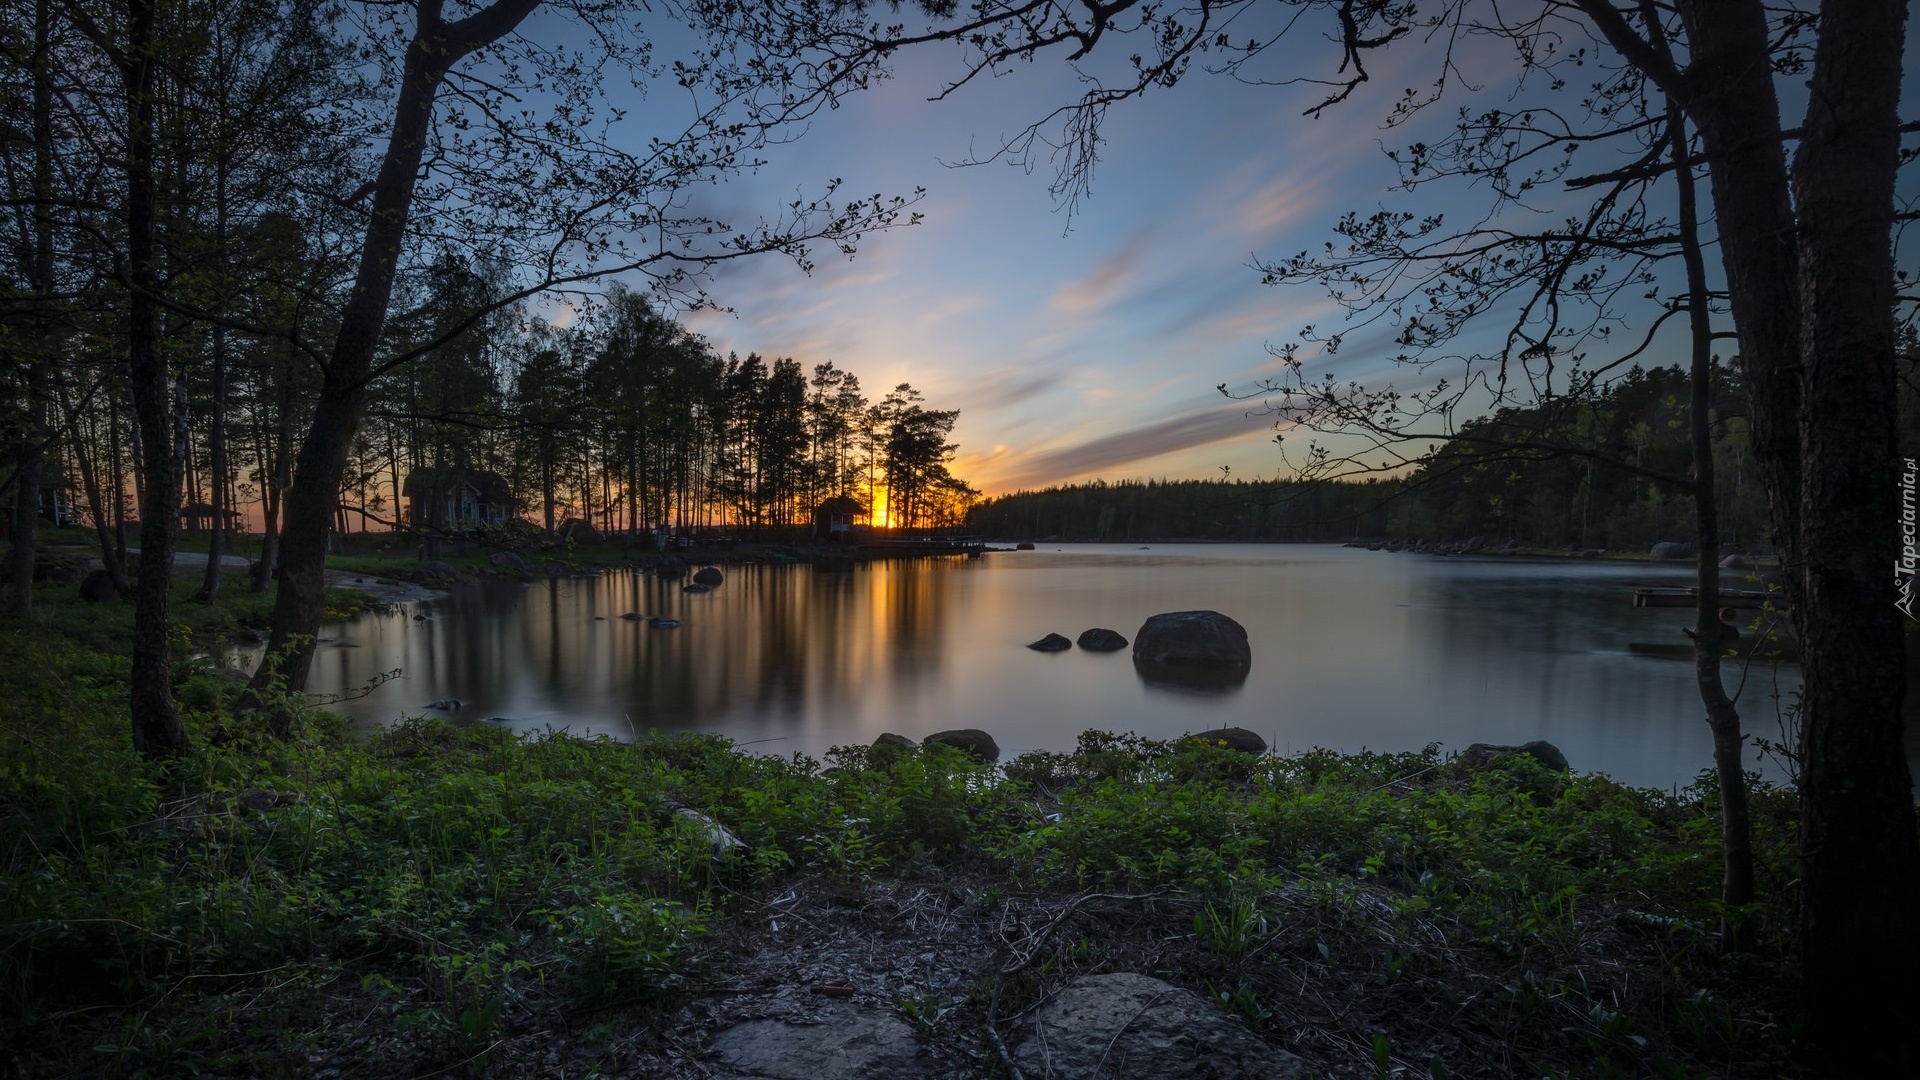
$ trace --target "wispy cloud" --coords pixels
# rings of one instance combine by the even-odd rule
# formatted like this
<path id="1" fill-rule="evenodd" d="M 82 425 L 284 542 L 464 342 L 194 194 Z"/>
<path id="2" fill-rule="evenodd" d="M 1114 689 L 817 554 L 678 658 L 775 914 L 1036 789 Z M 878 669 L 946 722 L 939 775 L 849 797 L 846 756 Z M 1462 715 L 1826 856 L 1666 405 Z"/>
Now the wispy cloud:
<path id="1" fill-rule="evenodd" d="M 1082 314 L 1104 309 L 1125 298 L 1134 288 L 1139 268 L 1153 248 L 1158 228 L 1147 228 L 1134 231 L 1109 255 L 1102 259 L 1085 276 L 1057 288 L 1050 297 L 1049 306 L 1055 310 L 1073 314 Z"/>
<path id="2" fill-rule="evenodd" d="M 987 410 L 1007 409 L 1028 404 L 1062 384 L 1064 378 L 1062 372 L 1025 368 L 1000 367 L 971 375 L 971 385 L 965 394 L 964 408 Z"/>
<path id="3" fill-rule="evenodd" d="M 1260 426 L 1250 421 L 1245 406 L 1227 406 L 1193 412 L 1024 457 L 992 486 L 1002 489 L 1043 486 L 1097 475 L 1149 459 L 1257 434 Z"/>

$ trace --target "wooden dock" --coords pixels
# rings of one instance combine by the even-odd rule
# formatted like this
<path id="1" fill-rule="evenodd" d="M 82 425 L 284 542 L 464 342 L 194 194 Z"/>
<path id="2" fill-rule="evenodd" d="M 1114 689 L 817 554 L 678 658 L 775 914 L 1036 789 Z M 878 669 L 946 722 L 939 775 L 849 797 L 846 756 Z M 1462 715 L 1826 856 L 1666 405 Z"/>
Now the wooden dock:
<path id="1" fill-rule="evenodd" d="M 1635 589 L 1632 606 L 1649 608 L 1658 607 L 1672 607 L 1676 608 L 1693 607 L 1697 602 L 1697 589 L 1690 587 L 1676 587 L 1670 588 L 1647 587 Z M 1762 608 L 1770 599 L 1772 595 L 1764 591 L 1742 590 L 1722 590 L 1719 594 L 1719 606 L 1731 608 Z"/>
<path id="2" fill-rule="evenodd" d="M 864 558 L 949 556 L 963 556 L 977 559 L 988 550 L 985 538 L 972 536 L 953 536 L 933 538 L 868 540 L 853 548 Z"/>

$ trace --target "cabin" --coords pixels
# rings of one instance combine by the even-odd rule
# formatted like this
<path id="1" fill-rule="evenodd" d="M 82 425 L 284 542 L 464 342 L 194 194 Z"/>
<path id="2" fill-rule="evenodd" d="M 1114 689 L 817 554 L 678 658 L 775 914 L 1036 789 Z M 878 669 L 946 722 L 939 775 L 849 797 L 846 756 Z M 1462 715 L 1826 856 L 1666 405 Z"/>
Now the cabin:
<path id="1" fill-rule="evenodd" d="M 870 512 L 851 497 L 837 496 L 821 502 L 814 512 L 814 538 L 822 542 L 841 544 L 848 543 L 851 535 L 856 529 L 858 518 L 866 517 Z"/>
<path id="2" fill-rule="evenodd" d="M 504 476 L 487 471 L 454 467 L 416 468 L 407 476 L 402 492 L 407 504 L 408 522 L 416 528 L 430 527 L 446 532 L 460 532 L 501 525 L 515 519 L 519 507 Z"/>
<path id="3" fill-rule="evenodd" d="M 39 519 L 43 522 L 56 527 L 79 524 L 80 520 L 72 498 L 73 483 L 58 472 L 53 462 L 49 461 L 41 482 Z M 16 476 L 7 476 L 0 483 L 0 540 L 10 539 L 12 534 Z"/>

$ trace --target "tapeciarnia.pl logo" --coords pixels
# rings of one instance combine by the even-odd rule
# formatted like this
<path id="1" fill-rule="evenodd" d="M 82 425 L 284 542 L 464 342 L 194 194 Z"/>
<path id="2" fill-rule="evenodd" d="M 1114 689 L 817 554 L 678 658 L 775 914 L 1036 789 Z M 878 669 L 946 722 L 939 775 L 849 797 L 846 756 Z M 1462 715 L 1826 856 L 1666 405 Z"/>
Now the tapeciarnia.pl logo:
<path id="1" fill-rule="evenodd" d="M 1911 619 L 1920 620 L 1914 609 L 1916 598 L 1916 572 L 1920 567 L 1920 525 L 1916 512 L 1916 479 L 1920 469 L 1914 458 L 1904 458 L 1901 480 L 1901 512 L 1900 523 L 1902 544 L 1901 555 L 1895 566 L 1895 581 L 1898 595 L 1896 606 Z"/>

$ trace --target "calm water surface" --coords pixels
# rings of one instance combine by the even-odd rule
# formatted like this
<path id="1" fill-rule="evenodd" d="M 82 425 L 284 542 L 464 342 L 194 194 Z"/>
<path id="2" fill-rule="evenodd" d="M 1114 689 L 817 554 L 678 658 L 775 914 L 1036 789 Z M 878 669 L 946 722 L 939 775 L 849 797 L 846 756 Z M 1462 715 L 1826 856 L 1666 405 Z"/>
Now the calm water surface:
<path id="1" fill-rule="evenodd" d="M 1687 584 L 1690 570 L 1633 563 L 1442 557 L 1299 545 L 1064 546 L 981 558 L 873 564 L 845 574 L 800 567 L 736 567 L 712 594 L 686 595 L 676 585 L 621 571 L 590 579 L 466 585 L 445 599 L 326 628 L 309 689 L 337 693 L 397 667 L 402 676 L 336 708 L 370 725 L 421 713 L 429 701 L 460 698 L 462 719 L 500 718 L 517 730 L 565 729 L 624 737 L 651 729 L 715 731 L 763 752 L 812 754 L 891 731 L 917 737 L 946 727 L 982 727 L 997 737 L 1005 759 L 1028 749 L 1070 749 L 1079 731 L 1096 728 L 1160 737 L 1231 724 L 1260 732 L 1279 753 L 1323 746 L 1347 751 L 1551 739 L 1579 769 L 1601 769 L 1626 782 L 1664 787 L 1690 781 L 1710 760 L 1710 741 L 1688 663 L 1629 654 L 1629 642 L 1679 642 L 1690 610 L 1632 608 L 1633 586 Z M 1041 636 L 1107 626 L 1129 637 L 1155 612 L 1219 609 L 1246 626 L 1255 659 L 1245 685 L 1226 692 L 1175 691 L 1143 683 L 1125 652 L 1040 654 L 1024 647 Z M 1737 699 L 1749 731 L 1774 735 L 1777 698 L 1797 685 L 1798 669 L 1753 667 Z M 656 629 L 619 618 L 626 611 L 684 619 L 681 629 Z"/>

